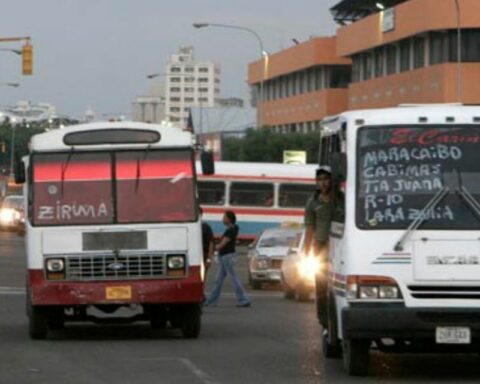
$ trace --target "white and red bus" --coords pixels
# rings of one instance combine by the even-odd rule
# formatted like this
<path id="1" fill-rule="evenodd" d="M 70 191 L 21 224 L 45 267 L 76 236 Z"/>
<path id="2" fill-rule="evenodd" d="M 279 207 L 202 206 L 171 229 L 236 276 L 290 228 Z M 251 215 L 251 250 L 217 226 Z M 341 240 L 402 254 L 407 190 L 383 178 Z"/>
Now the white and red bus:
<path id="1" fill-rule="evenodd" d="M 201 235 L 201 224 L 197 209 L 195 157 L 191 134 L 169 126 L 123 122 L 79 125 L 34 136 L 31 141 L 31 153 L 17 167 L 17 181 L 25 181 L 27 258 L 27 301 L 30 337 L 45 338 L 49 330 L 62 327 L 66 321 L 118 321 L 117 310 L 122 307 L 141 308 L 125 320 L 147 320 L 155 327 L 162 327 L 168 324 L 181 329 L 185 337 L 197 337 L 200 331 L 200 304 L 203 298 L 203 277 Z"/>
<path id="2" fill-rule="evenodd" d="M 277 227 L 286 222 L 303 223 L 304 210 L 306 202 L 314 191 L 315 169 L 319 166 L 311 164 L 307 165 L 268 163 L 225 162 L 215 162 L 215 174 L 207 175 L 199 175 L 198 185 L 199 201 L 202 207 L 204 219 L 211 225 L 216 236 L 223 234 L 222 214 L 227 210 L 233 210 L 237 215 L 237 220 L 240 228 L 239 239 L 246 240 L 255 239 L 263 230 L 273 227 Z M 198 162 L 197 166 L 198 170 L 200 166 Z"/>

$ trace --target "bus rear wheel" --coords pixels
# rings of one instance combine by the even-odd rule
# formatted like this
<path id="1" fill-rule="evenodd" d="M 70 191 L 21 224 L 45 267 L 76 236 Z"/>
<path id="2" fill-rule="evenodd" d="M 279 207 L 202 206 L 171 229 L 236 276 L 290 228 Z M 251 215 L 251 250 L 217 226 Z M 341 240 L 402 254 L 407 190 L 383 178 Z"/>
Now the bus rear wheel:
<path id="1" fill-rule="evenodd" d="M 194 304 L 183 307 L 182 320 L 181 329 L 183 337 L 191 339 L 199 337 L 201 326 L 201 308 L 199 304 Z"/>
<path id="2" fill-rule="evenodd" d="M 343 364 L 346 371 L 348 375 L 353 376 L 366 376 L 368 372 L 369 358 L 369 351 L 371 342 L 369 340 L 359 339 L 345 339 L 343 342 Z"/>

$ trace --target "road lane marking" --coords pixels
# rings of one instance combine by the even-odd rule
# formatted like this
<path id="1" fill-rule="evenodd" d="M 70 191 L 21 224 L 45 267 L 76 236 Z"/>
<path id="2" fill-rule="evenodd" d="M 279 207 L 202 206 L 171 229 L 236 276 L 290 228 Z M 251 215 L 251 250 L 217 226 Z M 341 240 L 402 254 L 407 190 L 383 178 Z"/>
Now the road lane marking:
<path id="1" fill-rule="evenodd" d="M 26 290 L 24 288 L 16 287 L 1 287 L 0 285 L 0 295 L 24 295 L 26 294 Z"/>
<path id="2" fill-rule="evenodd" d="M 220 384 L 220 382 L 216 381 L 213 377 L 201 369 L 194 363 L 190 359 L 186 358 L 174 357 L 170 358 L 166 357 L 167 358 L 144 358 L 138 360 L 147 361 L 176 361 L 181 363 L 204 384 Z"/>

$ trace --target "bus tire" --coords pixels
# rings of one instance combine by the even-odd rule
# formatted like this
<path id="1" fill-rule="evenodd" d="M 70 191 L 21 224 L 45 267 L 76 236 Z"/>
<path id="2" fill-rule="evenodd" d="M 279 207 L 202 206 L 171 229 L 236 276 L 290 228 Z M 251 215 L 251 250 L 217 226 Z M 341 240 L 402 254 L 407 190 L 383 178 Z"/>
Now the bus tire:
<path id="1" fill-rule="evenodd" d="M 343 364 L 346 371 L 348 375 L 353 376 L 366 376 L 368 373 L 370 341 L 362 339 L 345 339 L 343 342 Z"/>
<path id="2" fill-rule="evenodd" d="M 30 308 L 28 308 L 29 326 L 29 335 L 31 339 L 37 340 L 41 340 L 45 339 L 48 333 L 48 314 L 46 308 L 35 306 L 30 305 Z"/>
<path id="3" fill-rule="evenodd" d="M 198 338 L 200 333 L 201 327 L 201 309 L 200 305 L 196 304 L 191 304 L 193 305 L 186 306 L 183 311 L 183 316 L 181 329 L 183 337 L 190 339 Z"/>

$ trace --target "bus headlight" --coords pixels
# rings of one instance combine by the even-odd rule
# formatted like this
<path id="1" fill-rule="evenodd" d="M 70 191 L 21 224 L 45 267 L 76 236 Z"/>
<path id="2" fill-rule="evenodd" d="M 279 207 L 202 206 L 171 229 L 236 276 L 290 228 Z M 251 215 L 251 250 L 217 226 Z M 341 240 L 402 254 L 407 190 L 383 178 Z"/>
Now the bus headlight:
<path id="1" fill-rule="evenodd" d="M 256 267 L 259 269 L 268 269 L 269 265 L 269 263 L 268 259 L 264 258 L 261 258 L 256 260 Z"/>
<path id="2" fill-rule="evenodd" d="M 351 275 L 347 277 L 347 299 L 352 300 L 395 300 L 402 299 L 402 294 L 395 280 L 389 277 L 377 276 L 361 276 Z"/>
<path id="3" fill-rule="evenodd" d="M 167 265 L 168 269 L 178 270 L 179 269 L 184 269 L 185 265 L 185 257 L 182 255 L 175 255 L 173 256 L 169 256 L 168 258 Z"/>
<path id="4" fill-rule="evenodd" d="M 65 265 L 64 260 L 59 258 L 54 258 L 56 259 L 48 259 L 46 262 L 46 268 L 48 272 L 60 272 L 64 271 Z"/>

